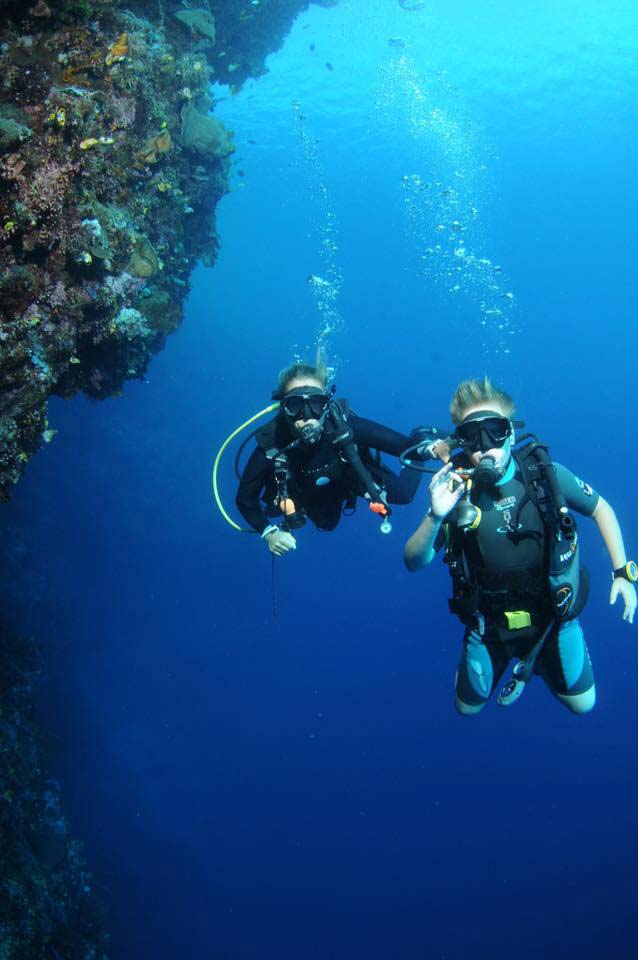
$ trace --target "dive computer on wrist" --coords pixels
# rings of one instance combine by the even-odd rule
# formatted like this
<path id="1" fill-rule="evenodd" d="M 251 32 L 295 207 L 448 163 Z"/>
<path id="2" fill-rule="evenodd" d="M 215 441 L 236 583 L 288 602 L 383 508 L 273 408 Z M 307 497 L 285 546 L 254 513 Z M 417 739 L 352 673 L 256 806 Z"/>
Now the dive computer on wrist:
<path id="1" fill-rule="evenodd" d="M 613 580 L 620 578 L 625 579 L 632 583 L 636 583 L 638 580 L 638 566 L 635 561 L 631 560 L 622 566 L 613 570 L 612 577 Z"/>

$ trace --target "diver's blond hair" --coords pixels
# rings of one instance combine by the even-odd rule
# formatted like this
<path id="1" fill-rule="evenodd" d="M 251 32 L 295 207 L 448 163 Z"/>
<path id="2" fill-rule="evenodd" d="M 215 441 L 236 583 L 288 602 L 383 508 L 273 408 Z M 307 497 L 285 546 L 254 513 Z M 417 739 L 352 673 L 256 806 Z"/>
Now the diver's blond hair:
<path id="1" fill-rule="evenodd" d="M 515 414 L 515 403 L 509 394 L 493 385 L 489 377 L 485 375 L 483 378 L 469 379 L 461 382 L 457 387 L 453 395 L 450 405 L 450 411 L 452 422 L 456 425 L 462 422 L 465 413 L 469 408 L 483 403 L 487 405 L 496 402 L 509 419 Z"/>
<path id="2" fill-rule="evenodd" d="M 314 364 L 297 361 L 280 371 L 278 378 L 277 388 L 273 396 L 281 398 L 286 394 L 289 385 L 294 379 L 301 378 L 315 379 L 320 383 L 322 388 L 325 388 L 329 375 L 329 370 L 325 358 L 323 349 L 320 345 L 317 350 Z"/>

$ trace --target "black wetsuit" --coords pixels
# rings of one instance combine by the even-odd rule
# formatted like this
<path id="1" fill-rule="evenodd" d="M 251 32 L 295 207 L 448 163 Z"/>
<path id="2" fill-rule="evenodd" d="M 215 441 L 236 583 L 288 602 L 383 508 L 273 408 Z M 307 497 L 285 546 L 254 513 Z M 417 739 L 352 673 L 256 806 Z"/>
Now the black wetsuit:
<path id="1" fill-rule="evenodd" d="M 350 465 L 344 462 L 325 434 L 313 447 L 297 447 L 287 454 L 292 475 L 288 485 L 289 495 L 298 509 L 302 506 L 311 520 L 322 530 L 332 530 L 338 525 L 345 504 L 352 496 L 363 496 L 364 492 Z M 354 442 L 374 480 L 386 489 L 388 502 L 394 504 L 407 504 L 413 499 L 421 477 L 419 472 L 404 468 L 398 476 L 383 465 L 377 466 L 368 461 L 365 455 L 366 449 L 373 449 L 396 457 L 414 442 L 410 437 L 349 412 L 345 418 L 354 435 Z M 282 517 L 277 505 L 277 491 L 272 460 L 268 459 L 262 446 L 257 446 L 248 460 L 242 474 L 236 501 L 237 507 L 247 523 L 260 533 L 271 523 L 270 517 Z M 284 417 L 280 415 L 264 428 L 272 434 L 273 449 L 281 450 L 289 444 L 294 438 Z"/>
<path id="2" fill-rule="evenodd" d="M 464 703 L 478 708 L 487 701 L 512 657 L 523 654 L 552 620 L 553 612 L 546 566 L 546 532 L 538 510 L 528 498 L 520 472 L 512 460 L 504 479 L 488 491 L 472 491 L 471 499 L 482 511 L 480 524 L 477 530 L 463 535 L 464 553 L 473 578 L 479 585 L 496 596 L 500 590 L 506 590 L 506 599 L 482 602 L 480 609 L 485 618 L 485 631 L 482 635 L 471 623 L 467 628 L 456 683 L 457 697 Z M 593 674 L 582 630 L 577 618 L 558 625 L 545 644 L 539 657 L 537 669 L 554 693 L 571 695 L 584 692 L 593 686 Z M 600 496 L 589 486 L 560 464 L 555 463 L 557 481 L 569 508 L 582 515 L 592 516 Z M 532 623 L 528 628 L 508 631 L 497 627 L 497 621 L 504 608 L 530 611 Z M 446 539 L 444 522 L 435 545 L 436 550 L 442 547 Z"/>

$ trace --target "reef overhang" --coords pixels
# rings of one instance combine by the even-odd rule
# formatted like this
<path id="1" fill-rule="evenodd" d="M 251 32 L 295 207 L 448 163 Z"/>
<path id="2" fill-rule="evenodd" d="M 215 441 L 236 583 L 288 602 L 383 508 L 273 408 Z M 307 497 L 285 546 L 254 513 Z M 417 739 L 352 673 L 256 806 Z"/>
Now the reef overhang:
<path id="1" fill-rule="evenodd" d="M 228 189 L 229 161 L 234 149 L 232 134 L 214 117 L 213 81 L 239 88 L 247 78 L 265 73 L 265 56 L 280 46 L 295 18 L 312 0 L 195 1 L 190 5 L 162 0 L 132 0 L 128 3 L 99 0 L 34 0 L 33 4 L 0 0 L 0 499 L 6 499 L 34 453 L 55 434 L 47 424 L 47 400 L 52 394 L 68 397 L 80 391 L 97 400 L 118 394 L 127 379 L 144 377 L 150 359 L 180 323 L 193 269 L 198 260 L 212 266 L 219 246 L 214 210 Z M 321 6 L 334 6 L 337 0 L 313 0 Z"/>

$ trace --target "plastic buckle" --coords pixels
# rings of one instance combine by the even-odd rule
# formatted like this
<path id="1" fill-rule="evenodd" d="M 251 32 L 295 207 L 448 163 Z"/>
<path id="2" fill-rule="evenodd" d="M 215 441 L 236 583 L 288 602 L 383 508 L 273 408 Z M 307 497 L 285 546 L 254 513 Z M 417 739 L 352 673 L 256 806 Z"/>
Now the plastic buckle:
<path id="1" fill-rule="evenodd" d="M 525 628 L 531 626 L 531 614 L 527 611 L 517 611 L 503 611 L 507 622 L 507 628 L 510 630 L 516 630 Z"/>

